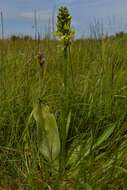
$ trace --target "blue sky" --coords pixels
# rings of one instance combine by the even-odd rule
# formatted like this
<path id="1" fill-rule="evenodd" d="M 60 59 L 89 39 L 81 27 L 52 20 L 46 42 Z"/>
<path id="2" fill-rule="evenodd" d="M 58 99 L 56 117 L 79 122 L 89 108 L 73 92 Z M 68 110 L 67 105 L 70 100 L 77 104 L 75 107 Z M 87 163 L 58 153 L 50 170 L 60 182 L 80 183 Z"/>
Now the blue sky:
<path id="1" fill-rule="evenodd" d="M 103 32 L 111 34 L 120 31 L 127 31 L 127 0 L 0 0 L 0 11 L 2 11 L 4 16 L 4 25 L 5 35 L 16 34 L 20 33 L 25 34 L 34 35 L 34 10 L 36 9 L 37 13 L 38 25 L 38 30 L 43 33 L 47 31 L 48 23 L 51 22 L 54 12 L 57 12 L 57 10 L 60 5 L 67 5 L 73 18 L 73 25 L 76 30 L 77 36 L 86 35 L 90 34 L 90 24 L 95 25 L 95 23 L 99 22 L 99 29 L 103 24 Z"/>

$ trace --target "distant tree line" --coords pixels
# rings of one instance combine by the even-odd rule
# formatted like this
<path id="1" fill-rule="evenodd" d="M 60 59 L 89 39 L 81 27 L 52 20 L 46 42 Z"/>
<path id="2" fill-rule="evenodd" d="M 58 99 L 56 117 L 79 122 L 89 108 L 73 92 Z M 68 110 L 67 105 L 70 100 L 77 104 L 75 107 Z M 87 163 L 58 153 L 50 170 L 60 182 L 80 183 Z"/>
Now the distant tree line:
<path id="1" fill-rule="evenodd" d="M 16 34 L 12 35 L 8 38 L 13 41 L 22 40 L 26 41 L 33 40 L 35 39 L 31 36 L 29 35 L 14 35 Z M 127 33 L 122 31 L 116 33 L 113 35 L 112 35 L 107 36 L 109 35 L 104 35 L 104 36 L 99 38 L 99 39 L 103 39 L 101 38 L 106 39 L 112 38 L 110 39 L 115 38 L 120 38 L 126 36 L 127 36 Z M 88 37 L 86 38 L 84 37 L 77 40 L 90 39 L 88 40 L 92 39 Z M 45 35 L 44 39 L 51 39 L 49 36 Z"/>
<path id="2" fill-rule="evenodd" d="M 10 38 L 10 40 L 14 41 L 21 40 L 25 40 L 26 41 L 34 39 L 29 35 L 11 35 Z"/>

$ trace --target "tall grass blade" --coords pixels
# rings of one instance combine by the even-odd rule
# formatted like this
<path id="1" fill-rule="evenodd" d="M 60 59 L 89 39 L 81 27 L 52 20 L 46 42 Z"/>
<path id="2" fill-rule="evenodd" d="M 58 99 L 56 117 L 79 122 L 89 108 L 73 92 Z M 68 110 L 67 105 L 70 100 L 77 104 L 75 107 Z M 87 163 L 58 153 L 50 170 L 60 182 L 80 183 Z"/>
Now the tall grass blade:
<path id="1" fill-rule="evenodd" d="M 113 124 L 109 126 L 97 140 L 94 145 L 93 148 L 94 149 L 99 146 L 105 141 L 106 141 L 113 132 L 116 126 L 116 124 Z"/>
<path id="2" fill-rule="evenodd" d="M 66 131 L 66 138 L 68 135 L 69 130 L 71 119 L 71 111 L 70 111 L 67 118 Z"/>

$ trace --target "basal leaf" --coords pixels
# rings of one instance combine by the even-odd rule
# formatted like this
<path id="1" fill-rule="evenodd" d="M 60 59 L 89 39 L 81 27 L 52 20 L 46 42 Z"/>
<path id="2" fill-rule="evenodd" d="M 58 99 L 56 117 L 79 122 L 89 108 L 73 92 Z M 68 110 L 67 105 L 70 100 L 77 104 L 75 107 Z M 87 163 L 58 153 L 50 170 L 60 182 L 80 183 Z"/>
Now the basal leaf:
<path id="1" fill-rule="evenodd" d="M 48 106 L 44 106 L 39 101 L 37 104 L 36 103 L 32 112 L 34 118 L 37 124 L 38 128 L 38 147 L 40 152 L 44 155 L 45 159 L 50 160 L 48 161 L 55 160 L 58 155 L 59 155 L 60 149 L 60 141 L 58 129 L 55 117 L 52 113 L 50 113 Z"/>

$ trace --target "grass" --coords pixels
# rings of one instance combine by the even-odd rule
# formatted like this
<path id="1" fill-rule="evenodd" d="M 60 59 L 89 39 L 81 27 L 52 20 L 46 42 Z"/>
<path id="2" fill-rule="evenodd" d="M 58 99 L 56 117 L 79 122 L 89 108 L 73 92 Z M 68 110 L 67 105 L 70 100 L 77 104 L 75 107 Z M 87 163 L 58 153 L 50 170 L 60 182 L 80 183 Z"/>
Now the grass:
<path id="1" fill-rule="evenodd" d="M 71 114 L 69 124 L 69 132 L 66 140 L 64 157 L 64 163 L 60 171 L 55 170 L 55 166 L 45 160 L 38 150 L 36 145 L 38 137 L 36 123 L 33 119 L 27 126 L 29 116 L 33 109 L 33 104 L 39 97 L 45 105 L 48 105 L 51 111 L 55 116 L 61 137 L 61 131 L 65 124 L 63 118 L 66 102 L 66 97 L 64 93 L 64 57 L 62 51 L 59 47 L 58 42 L 47 40 L 40 41 L 39 47 L 44 50 L 45 58 L 45 72 L 41 94 L 40 93 L 40 68 L 37 60 L 38 50 L 38 44 L 33 40 L 17 40 L 13 41 L 9 40 L 1 40 L 0 43 L 0 133 L 0 186 L 9 189 L 29 190 L 44 189 L 60 190 L 73 189 L 79 190 L 84 189 L 111 189 L 118 190 L 127 189 L 126 181 L 127 177 L 127 163 L 126 159 L 127 155 L 127 131 L 126 127 L 127 121 L 127 71 L 126 36 L 120 37 L 99 40 L 94 40 L 90 39 L 73 41 L 71 49 L 71 60 L 73 72 L 73 87 L 68 95 L 68 109 Z M 28 127 L 29 131 L 27 149 L 24 149 L 24 130 Z M 62 157 L 60 152 L 59 159 Z"/>

